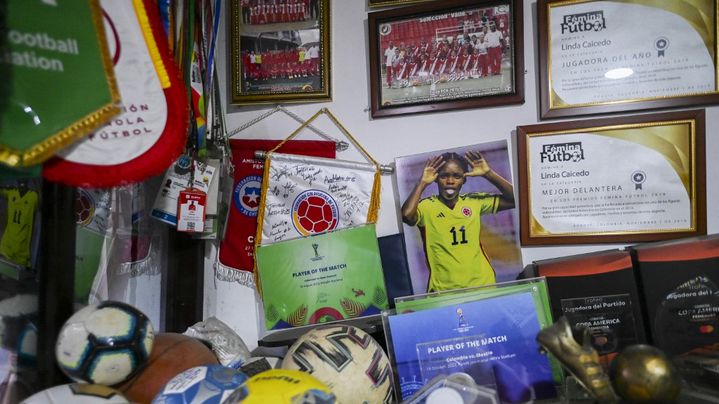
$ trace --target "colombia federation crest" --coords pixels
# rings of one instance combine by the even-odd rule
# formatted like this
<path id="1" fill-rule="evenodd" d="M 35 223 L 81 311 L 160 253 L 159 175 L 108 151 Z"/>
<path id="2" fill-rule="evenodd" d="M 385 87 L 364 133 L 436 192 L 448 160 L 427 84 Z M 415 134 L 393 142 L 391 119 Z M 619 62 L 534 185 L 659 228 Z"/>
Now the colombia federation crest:
<path id="1" fill-rule="evenodd" d="M 304 236 L 321 233 L 336 229 L 339 219 L 339 211 L 338 206 L 334 199 L 327 193 L 319 190 L 306 190 L 298 195 L 295 199 L 292 205 L 292 218 L 295 229 Z"/>

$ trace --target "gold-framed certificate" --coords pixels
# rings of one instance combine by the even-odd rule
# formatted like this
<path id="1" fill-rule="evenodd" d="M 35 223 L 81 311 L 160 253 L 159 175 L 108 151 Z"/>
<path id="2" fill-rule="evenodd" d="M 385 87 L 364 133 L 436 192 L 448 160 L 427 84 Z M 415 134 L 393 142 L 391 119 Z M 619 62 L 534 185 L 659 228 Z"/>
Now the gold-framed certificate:
<path id="1" fill-rule="evenodd" d="M 614 0 L 610 1 L 562 0 L 538 0 L 539 33 L 541 116 L 547 118 L 719 103 L 717 20 L 719 0 Z"/>
<path id="2" fill-rule="evenodd" d="M 523 245 L 556 244 L 574 244 L 608 242 L 626 243 L 684 237 L 706 233 L 705 182 L 705 110 L 679 112 L 523 126 L 517 127 L 520 198 L 520 240 Z"/>

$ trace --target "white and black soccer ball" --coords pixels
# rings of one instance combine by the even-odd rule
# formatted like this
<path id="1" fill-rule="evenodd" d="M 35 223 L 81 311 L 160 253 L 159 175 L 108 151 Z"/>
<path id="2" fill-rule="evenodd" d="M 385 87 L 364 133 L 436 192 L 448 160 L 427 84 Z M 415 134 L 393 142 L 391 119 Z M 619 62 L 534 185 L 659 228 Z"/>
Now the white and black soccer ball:
<path id="1" fill-rule="evenodd" d="M 101 385 L 82 383 L 73 383 L 71 384 L 59 385 L 37 393 L 21 402 L 21 404 L 40 404 L 55 403 L 78 404 L 129 404 L 129 401 L 119 392 L 107 386 Z"/>
<path id="2" fill-rule="evenodd" d="M 339 402 L 348 403 L 392 403 L 391 370 L 388 358 L 380 345 L 368 334 L 356 327 L 344 325 L 336 325 L 313 329 L 302 336 L 290 347 L 281 365 L 285 369 L 295 369 L 309 373 L 330 388 L 336 396 Z"/>
<path id="3" fill-rule="evenodd" d="M 171 379 L 153 400 L 152 404 L 221 404 L 238 388 L 249 379 L 242 371 L 218 365 L 207 365 L 194 367 L 184 371 Z"/>
<path id="4" fill-rule="evenodd" d="M 154 338 L 154 329 L 147 316 L 132 306 L 121 302 L 106 301 L 98 304 L 88 306 L 75 313 L 62 327 L 56 345 L 56 355 L 59 366 L 65 374 L 74 380 L 111 386 L 122 382 L 132 375 L 147 359 L 151 351 Z"/>

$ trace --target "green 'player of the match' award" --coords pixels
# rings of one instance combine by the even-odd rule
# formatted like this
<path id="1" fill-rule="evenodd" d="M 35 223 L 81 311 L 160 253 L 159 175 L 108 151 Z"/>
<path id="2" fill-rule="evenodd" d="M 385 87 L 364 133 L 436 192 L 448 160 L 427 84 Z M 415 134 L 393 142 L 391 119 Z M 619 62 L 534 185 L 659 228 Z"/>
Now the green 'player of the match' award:
<path id="1" fill-rule="evenodd" d="M 388 307 L 379 251 L 374 225 L 366 225 L 257 247 L 256 257 L 264 304 L 265 324 L 268 330 L 301 326 L 377 314 Z"/>
<path id="2" fill-rule="evenodd" d="M 0 75 L 3 79 L 0 85 L 0 162 L 13 167 L 22 167 L 40 163 L 52 156 L 55 152 L 84 136 L 120 112 L 120 98 L 115 81 L 112 61 L 107 48 L 100 7 L 97 0 L 73 1 L 42 1 L 9 0 L 6 6 L 7 27 L 0 42 Z"/>

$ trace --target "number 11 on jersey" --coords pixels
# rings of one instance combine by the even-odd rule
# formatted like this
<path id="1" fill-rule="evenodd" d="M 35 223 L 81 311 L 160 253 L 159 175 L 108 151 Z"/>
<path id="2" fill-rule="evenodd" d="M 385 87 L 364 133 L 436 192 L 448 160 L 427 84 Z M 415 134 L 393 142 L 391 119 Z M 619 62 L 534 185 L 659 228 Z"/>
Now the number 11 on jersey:
<path id="1" fill-rule="evenodd" d="M 462 226 L 459 229 L 461 239 L 458 243 L 457 236 L 457 230 L 453 226 L 450 230 L 451 235 L 452 233 L 452 239 L 453 241 L 451 245 L 466 244 L 468 243 L 466 239 L 465 228 L 466 227 Z"/>

